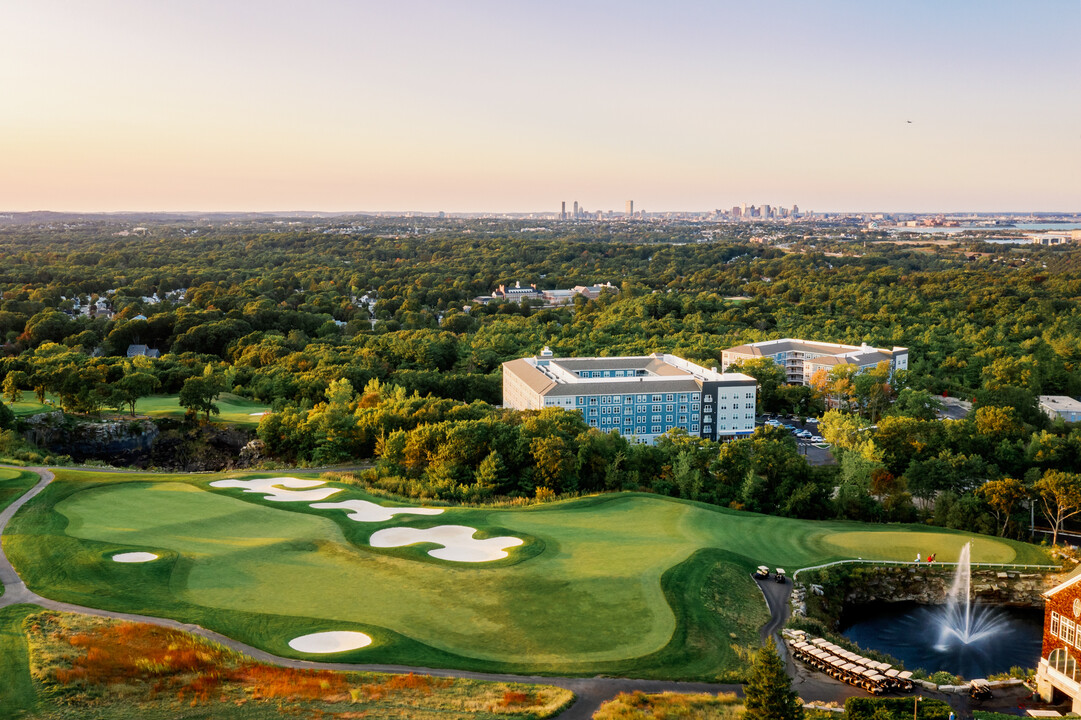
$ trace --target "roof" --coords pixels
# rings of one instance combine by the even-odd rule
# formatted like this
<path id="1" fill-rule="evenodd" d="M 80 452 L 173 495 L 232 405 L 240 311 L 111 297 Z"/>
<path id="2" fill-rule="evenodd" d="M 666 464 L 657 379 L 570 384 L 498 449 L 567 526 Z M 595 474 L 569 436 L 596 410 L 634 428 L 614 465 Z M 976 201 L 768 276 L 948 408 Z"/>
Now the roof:
<path id="1" fill-rule="evenodd" d="M 1081 412 L 1081 402 L 1069 396 L 1049 395 L 1041 395 L 1039 398 L 1039 404 L 1049 410 L 1060 412 Z"/>
<path id="2" fill-rule="evenodd" d="M 817 353 L 823 355 L 837 356 L 857 351 L 876 352 L 883 353 L 888 361 L 894 353 L 907 353 L 907 348 L 895 348 L 891 350 L 876 348 L 865 345 L 851 345 L 786 338 L 782 339 L 771 340 L 745 344 L 728 348 L 724 352 L 746 355 L 757 357 L 792 351 Z"/>
<path id="3" fill-rule="evenodd" d="M 1043 597 L 1050 597 L 1067 588 L 1077 583 L 1081 578 L 1081 565 L 1080 565 L 1065 577 L 1066 578 L 1059 584 L 1043 593 Z"/>
<path id="4" fill-rule="evenodd" d="M 503 363 L 504 373 L 510 371 L 534 391 L 543 394 L 552 387 L 556 386 L 556 382 L 537 369 L 524 358 Z"/>

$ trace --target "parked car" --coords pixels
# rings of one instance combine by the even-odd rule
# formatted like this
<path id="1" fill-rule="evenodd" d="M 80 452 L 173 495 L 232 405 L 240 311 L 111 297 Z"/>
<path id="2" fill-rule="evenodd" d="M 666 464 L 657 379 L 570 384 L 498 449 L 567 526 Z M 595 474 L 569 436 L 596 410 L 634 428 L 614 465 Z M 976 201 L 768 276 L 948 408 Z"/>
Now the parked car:
<path id="1" fill-rule="evenodd" d="M 796 433 L 798 437 L 806 439 L 810 439 L 813 435 L 810 431 L 806 430 L 802 430 Z"/>
<path id="2" fill-rule="evenodd" d="M 824 438 L 822 436 L 816 435 L 812 435 L 810 439 L 812 443 L 820 443 L 824 442 Z"/>

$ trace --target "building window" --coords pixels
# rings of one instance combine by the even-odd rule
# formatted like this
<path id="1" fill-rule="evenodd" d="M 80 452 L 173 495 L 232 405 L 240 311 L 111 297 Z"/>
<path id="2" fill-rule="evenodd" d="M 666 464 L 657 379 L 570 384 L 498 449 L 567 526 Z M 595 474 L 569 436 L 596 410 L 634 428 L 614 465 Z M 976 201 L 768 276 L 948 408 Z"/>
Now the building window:
<path id="1" fill-rule="evenodd" d="M 674 394 L 668 393 L 670 394 L 666 394 L 666 401 L 671 402 L 674 400 Z"/>
<path id="2" fill-rule="evenodd" d="M 637 428 L 636 432 L 639 434 L 645 434 L 646 432 L 646 426 L 642 425 L 638 425 Z"/>
<path id="3" fill-rule="evenodd" d="M 592 405 L 596 405 L 599 399 L 595 396 L 589 398 L 589 404 Z"/>
<path id="4" fill-rule="evenodd" d="M 1050 631 L 1053 636 L 1059 637 L 1060 627 L 1060 615 L 1056 612 L 1052 612 L 1051 615 Z"/>
<path id="5" fill-rule="evenodd" d="M 652 426 L 652 433 L 655 434 L 660 434 L 661 432 L 661 426 L 657 425 L 653 425 L 655 426 Z"/>
<path id="6" fill-rule="evenodd" d="M 699 403 L 693 403 L 691 407 L 692 411 L 697 411 L 701 408 L 700 407 Z"/>
<path id="7" fill-rule="evenodd" d="M 671 425 L 674 421 L 674 416 L 672 415 L 667 415 L 666 418 L 666 422 Z"/>
<path id="8" fill-rule="evenodd" d="M 694 432 L 699 432 L 699 425 L 697 424 L 692 424 L 691 427 L 691 431 Z"/>
<path id="9" fill-rule="evenodd" d="M 1062 638 L 1067 644 L 1073 645 L 1075 642 L 1075 630 L 1076 628 L 1075 623 L 1071 620 L 1063 619 L 1064 631 Z"/>
<path id="10" fill-rule="evenodd" d="M 1049 656 L 1048 661 L 1049 666 L 1058 672 L 1068 677 L 1076 682 L 1078 679 L 1078 675 L 1076 661 L 1065 648 L 1059 648 L 1052 651 Z"/>
<path id="11" fill-rule="evenodd" d="M 679 402 L 687 402 L 688 396 L 685 392 L 684 394 L 680 394 L 679 398 Z"/>
<path id="12" fill-rule="evenodd" d="M 662 395 L 658 394 L 653 394 L 652 397 L 652 402 L 661 402 L 662 400 Z"/>
<path id="13" fill-rule="evenodd" d="M 691 397 L 692 401 L 696 401 L 697 402 L 700 398 L 699 393 L 693 393 Z"/>

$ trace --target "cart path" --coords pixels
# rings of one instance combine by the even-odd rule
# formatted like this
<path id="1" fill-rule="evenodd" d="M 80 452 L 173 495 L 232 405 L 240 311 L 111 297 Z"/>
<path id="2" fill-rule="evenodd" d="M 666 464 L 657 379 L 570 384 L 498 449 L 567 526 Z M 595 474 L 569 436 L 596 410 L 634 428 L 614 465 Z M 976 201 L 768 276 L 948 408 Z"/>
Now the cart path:
<path id="1" fill-rule="evenodd" d="M 502 682 L 516 682 L 551 685 L 570 690 L 576 694 L 575 702 L 559 715 L 555 720 L 589 720 L 602 703 L 623 692 L 643 691 L 649 693 L 667 692 L 702 693 L 734 692 L 743 695 L 742 685 L 600 677 L 586 678 L 484 673 L 449 669 L 388 665 L 335 663 L 298 660 L 277 656 L 202 627 L 165 618 L 103 610 L 51 600 L 30 591 L 9 562 L 0 542 L 0 577 L 4 592 L 0 599 L 0 608 L 18 604 L 31 604 L 52 610 L 152 624 L 191 633 L 206 638 L 261 662 L 290 668 L 395 673 L 413 673 L 442 677 Z M 0 466 L 35 472 L 42 478 L 36 485 L 0 513 L 0 537 L 10 520 L 20 508 L 41 492 L 55 477 L 47 467 Z"/>

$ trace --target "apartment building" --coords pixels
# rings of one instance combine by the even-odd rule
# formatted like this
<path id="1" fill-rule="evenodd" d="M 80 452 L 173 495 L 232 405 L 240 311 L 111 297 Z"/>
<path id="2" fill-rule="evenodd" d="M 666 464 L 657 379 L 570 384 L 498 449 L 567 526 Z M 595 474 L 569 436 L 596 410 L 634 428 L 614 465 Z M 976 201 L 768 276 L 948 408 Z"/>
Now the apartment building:
<path id="1" fill-rule="evenodd" d="M 1072 713 L 1081 713 L 1081 669 L 1077 666 L 1081 653 L 1081 567 L 1069 575 L 1063 582 L 1044 593 L 1045 600 L 1043 638 L 1041 656 L 1037 666 L 1036 683 L 1037 691 L 1044 702 L 1061 702 L 1067 700 L 1071 703 Z"/>
<path id="2" fill-rule="evenodd" d="M 579 411 L 590 425 L 603 431 L 615 430 L 638 441 L 651 443 L 670 429 L 679 427 L 694 435 L 715 440 L 753 434 L 757 386 L 753 377 L 738 373 L 721 373 L 668 354 L 616 357 L 558 358 L 545 347 L 539 356 L 514 360 L 503 364 L 503 406 L 522 410 L 555 407 Z"/>
<path id="3" fill-rule="evenodd" d="M 877 348 L 864 344 L 857 346 L 786 338 L 736 346 L 722 351 L 722 371 L 737 362 L 768 357 L 785 370 L 786 379 L 789 384 L 810 385 L 811 378 L 819 370 L 830 370 L 840 365 L 855 365 L 861 370 L 874 368 L 881 362 L 889 362 L 892 370 L 908 370 L 908 349 L 903 347 Z"/>

